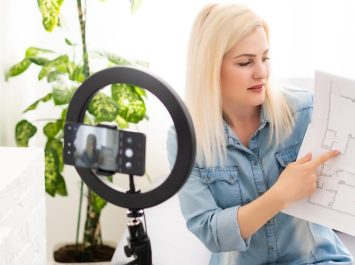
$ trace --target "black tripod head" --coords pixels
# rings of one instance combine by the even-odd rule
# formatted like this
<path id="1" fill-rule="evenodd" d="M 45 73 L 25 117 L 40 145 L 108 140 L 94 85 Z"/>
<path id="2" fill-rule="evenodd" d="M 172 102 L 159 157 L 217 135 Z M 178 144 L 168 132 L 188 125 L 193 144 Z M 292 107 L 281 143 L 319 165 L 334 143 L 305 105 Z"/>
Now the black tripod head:
<path id="1" fill-rule="evenodd" d="M 143 223 L 140 217 L 145 216 L 142 210 L 138 211 L 129 211 L 127 215 L 130 219 L 128 223 L 128 227 L 129 235 L 127 239 L 128 243 L 129 244 L 124 247 L 124 251 L 127 257 L 133 256 L 135 259 L 131 262 L 126 265 L 135 265 L 133 264 L 142 265 L 152 265 L 152 257 L 150 241 Z"/>

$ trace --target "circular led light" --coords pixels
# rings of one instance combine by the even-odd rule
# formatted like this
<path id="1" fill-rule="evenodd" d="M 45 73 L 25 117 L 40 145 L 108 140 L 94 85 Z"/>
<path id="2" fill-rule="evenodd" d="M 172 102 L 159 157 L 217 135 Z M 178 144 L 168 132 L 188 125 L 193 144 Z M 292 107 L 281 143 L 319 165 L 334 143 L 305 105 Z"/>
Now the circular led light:
<path id="1" fill-rule="evenodd" d="M 128 193 L 122 192 L 109 185 L 100 179 L 92 170 L 79 167 L 75 167 L 80 176 L 90 189 L 109 202 L 118 206 L 131 209 L 142 209 L 151 207 L 159 204 L 173 196 L 183 185 L 187 179 L 192 169 L 195 158 L 196 140 L 191 118 L 183 102 L 171 87 L 166 83 L 152 74 L 136 68 L 127 66 L 117 66 L 100 71 L 94 74 L 82 83 L 73 96 L 68 108 L 66 122 L 83 123 L 85 113 L 92 97 L 102 88 L 108 85 L 119 83 L 123 83 L 135 85 L 148 90 L 153 94 L 161 101 L 168 111 L 174 123 L 177 137 L 177 157 L 173 168 L 169 175 L 163 183 L 154 189 L 147 192 L 138 193 Z"/>

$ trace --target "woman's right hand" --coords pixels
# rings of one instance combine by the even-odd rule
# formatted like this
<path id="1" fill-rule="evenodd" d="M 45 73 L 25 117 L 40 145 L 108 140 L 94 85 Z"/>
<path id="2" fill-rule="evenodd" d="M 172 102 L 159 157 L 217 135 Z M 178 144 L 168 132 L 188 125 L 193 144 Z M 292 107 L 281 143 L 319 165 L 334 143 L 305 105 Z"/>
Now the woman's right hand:
<path id="1" fill-rule="evenodd" d="M 337 156 L 340 152 L 336 150 L 332 150 L 327 152 L 312 160 L 312 154 L 310 153 L 306 154 L 305 156 L 291 163 L 286 167 L 273 187 L 277 192 L 286 208 L 289 203 L 308 197 L 316 191 L 317 185 L 317 176 L 316 171 L 317 167 L 323 164 L 329 160 Z"/>

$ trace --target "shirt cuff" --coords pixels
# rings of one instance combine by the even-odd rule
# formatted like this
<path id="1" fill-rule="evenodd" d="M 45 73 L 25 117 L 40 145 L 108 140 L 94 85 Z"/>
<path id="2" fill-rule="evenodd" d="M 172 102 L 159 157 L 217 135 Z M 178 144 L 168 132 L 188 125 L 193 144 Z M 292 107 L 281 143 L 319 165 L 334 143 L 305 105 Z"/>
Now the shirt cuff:
<path id="1" fill-rule="evenodd" d="M 224 250 L 235 251 L 245 251 L 249 248 L 251 236 L 245 240 L 241 236 L 239 224 L 237 221 L 237 213 L 240 207 L 241 206 L 234 206 L 236 207 L 227 208 L 219 212 L 217 218 L 217 232 L 218 244 L 222 247 L 220 248 Z"/>

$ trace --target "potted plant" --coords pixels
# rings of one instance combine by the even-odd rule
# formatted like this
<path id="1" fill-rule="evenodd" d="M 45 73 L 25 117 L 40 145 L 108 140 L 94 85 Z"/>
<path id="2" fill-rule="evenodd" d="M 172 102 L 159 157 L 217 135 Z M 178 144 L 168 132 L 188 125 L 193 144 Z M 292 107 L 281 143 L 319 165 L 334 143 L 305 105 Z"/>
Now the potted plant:
<path id="1" fill-rule="evenodd" d="M 86 42 L 86 1 L 77 0 L 78 19 L 80 24 L 81 55 L 79 60 L 68 54 L 59 54 L 50 49 L 30 47 L 26 50 L 24 58 L 6 71 L 6 80 L 24 73 L 32 65 L 39 67 L 38 80 L 44 80 L 48 83 L 49 93 L 40 98 L 23 111 L 25 112 L 34 111 L 39 104 L 52 101 L 56 107 L 61 108 L 61 114 L 56 118 L 46 123 L 43 128 L 43 133 L 46 138 L 45 151 L 45 184 L 46 192 L 51 196 L 66 196 L 67 192 L 65 179 L 62 174 L 64 167 L 62 155 L 63 145 L 63 131 L 68 106 L 73 94 L 83 81 L 92 74 L 90 66 L 91 59 Z M 110 93 L 100 92 L 95 95 L 89 105 L 85 117 L 85 124 L 96 124 L 102 122 L 113 122 L 120 128 L 127 128 L 130 123 L 137 123 L 146 117 L 146 107 L 145 102 L 146 94 L 144 90 L 136 86 L 125 84 L 112 84 Z M 81 262 L 110 261 L 115 248 L 104 246 L 101 238 L 100 219 L 101 212 L 106 205 L 105 201 L 89 189 L 86 195 L 87 203 L 87 211 L 82 242 L 79 242 L 79 220 L 77 224 L 76 244 L 65 246 L 55 251 L 54 260 L 62 262 Z M 44 29 L 50 32 L 60 25 L 60 11 L 64 0 L 37 0 L 38 7 L 42 15 Z M 30 140 L 37 132 L 36 123 L 23 119 L 17 123 L 15 131 L 17 146 L 28 146 Z M 105 52 L 95 52 L 96 57 L 104 58 L 109 64 L 114 65 L 140 64 L 146 67 L 146 63 L 131 62 L 119 56 Z M 64 42 L 71 51 L 76 51 L 79 45 L 66 38 Z M 130 0 L 131 10 L 135 11 L 140 5 L 141 0 Z M 78 217 L 80 221 L 82 200 L 80 200 Z M 81 199 L 84 195 L 83 186 L 81 183 Z"/>

